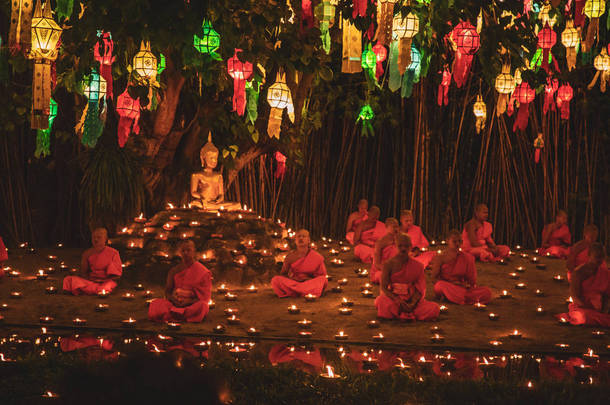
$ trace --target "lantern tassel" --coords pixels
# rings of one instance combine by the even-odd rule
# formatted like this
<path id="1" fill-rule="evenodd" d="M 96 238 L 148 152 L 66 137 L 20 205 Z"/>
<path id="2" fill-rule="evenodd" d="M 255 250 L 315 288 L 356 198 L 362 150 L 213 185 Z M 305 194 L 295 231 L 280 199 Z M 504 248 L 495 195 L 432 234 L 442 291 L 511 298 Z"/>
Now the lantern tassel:
<path id="1" fill-rule="evenodd" d="M 277 138 L 279 141 L 280 135 L 283 109 L 275 108 L 271 107 L 267 130 L 268 136 L 271 138 Z"/>
<path id="2" fill-rule="evenodd" d="M 558 83 L 557 79 L 552 79 L 548 78 L 545 87 L 545 95 L 543 109 L 543 113 L 545 114 L 550 111 L 556 111 L 555 96 L 554 98 L 556 92 L 558 88 Z"/>
<path id="3" fill-rule="evenodd" d="M 399 42 L 398 55 L 398 66 L 400 74 L 404 74 L 411 62 L 411 48 L 412 38 L 402 38 L 397 42 Z"/>
<path id="4" fill-rule="evenodd" d="M 513 127 L 513 131 L 516 132 L 517 130 L 524 131 L 527 127 L 529 115 L 529 103 L 520 103 L 515 120 Z"/>
<path id="5" fill-rule="evenodd" d="M 120 117 L 118 125 L 118 143 L 121 148 L 124 146 L 129 137 L 131 130 L 131 128 L 134 123 L 134 119 L 127 117 Z"/>
<path id="6" fill-rule="evenodd" d="M 453 77 L 455 81 L 458 88 L 461 88 L 466 82 L 472 63 L 473 55 L 469 55 L 457 52 L 454 60 L 453 67 Z"/>
<path id="7" fill-rule="evenodd" d="M 574 25 L 580 27 L 584 28 L 585 22 L 585 16 L 583 12 L 586 1 L 587 0 L 575 0 L 574 3 Z"/>
<path id="8" fill-rule="evenodd" d="M 33 5 L 34 1 L 26 0 L 12 0 L 11 19 L 8 41 L 8 46 L 12 53 L 15 53 L 20 50 L 27 52 L 31 46 L 31 24 L 33 9 Z"/>
<path id="9" fill-rule="evenodd" d="M 234 79 L 234 83 L 233 106 L 233 111 L 236 111 L 239 116 L 243 116 L 245 112 L 246 99 L 245 92 L 245 80 L 241 79 Z"/>
<path id="10" fill-rule="evenodd" d="M 536 148 L 535 151 L 535 157 L 534 159 L 536 164 L 539 163 L 541 153 L 541 149 L 540 148 Z"/>
<path id="11" fill-rule="evenodd" d="M 276 179 L 279 178 L 283 179 L 286 171 L 286 156 L 281 153 L 282 152 L 276 151 L 275 154 L 275 158 L 277 163 L 276 170 L 274 176 Z"/>
<path id="12" fill-rule="evenodd" d="M 508 104 L 508 95 L 506 94 L 499 93 L 498 98 L 496 112 L 496 116 L 498 117 L 502 115 L 502 114 L 506 112 Z"/>
<path id="13" fill-rule="evenodd" d="M 258 102 L 260 90 L 259 83 L 256 79 L 252 79 L 246 87 L 247 107 L 246 106 L 247 114 L 247 118 L 253 125 L 258 117 Z"/>
<path id="14" fill-rule="evenodd" d="M 82 143 L 86 146 L 93 148 L 97 143 L 98 138 L 100 137 L 103 130 L 103 125 L 100 119 L 99 114 L 99 103 L 96 101 L 89 102 L 84 123 L 84 128 L 83 132 Z"/>
<path id="15" fill-rule="evenodd" d="M 449 87 L 450 85 L 452 76 L 451 73 L 446 66 L 442 74 L 442 80 L 438 87 L 438 91 L 437 102 L 439 106 L 447 106 L 449 101 L 448 96 Z"/>
<path id="16" fill-rule="evenodd" d="M 388 83 L 388 87 L 391 92 L 397 91 L 401 86 L 401 80 L 402 80 L 398 62 L 399 56 L 399 41 L 394 41 L 390 44 L 390 48 L 388 60 L 389 78 Z"/>
<path id="17" fill-rule="evenodd" d="M 582 44 L 583 52 L 588 52 L 592 47 L 596 37 L 599 37 L 599 18 L 591 18 L 588 26 L 585 40 Z"/>
<path id="18" fill-rule="evenodd" d="M 381 2 L 380 8 L 378 12 L 377 30 L 375 34 L 375 39 L 381 44 L 385 46 L 391 42 L 392 35 L 393 17 L 394 3 L 390 2 Z"/>

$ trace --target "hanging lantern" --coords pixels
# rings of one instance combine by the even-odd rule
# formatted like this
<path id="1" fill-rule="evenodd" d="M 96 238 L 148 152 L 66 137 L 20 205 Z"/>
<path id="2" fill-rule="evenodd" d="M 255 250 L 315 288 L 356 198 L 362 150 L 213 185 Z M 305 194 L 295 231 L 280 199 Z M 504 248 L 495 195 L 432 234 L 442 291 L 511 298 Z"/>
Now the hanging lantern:
<path id="1" fill-rule="evenodd" d="M 258 102 L 260 90 L 260 83 L 255 77 L 250 80 L 246 82 L 246 97 L 247 101 L 246 106 L 246 115 L 251 124 L 254 124 L 258 117 Z M 258 134 L 256 131 L 256 137 Z"/>
<path id="2" fill-rule="evenodd" d="M 412 44 L 411 55 L 411 63 L 408 67 L 403 77 L 401 92 L 401 98 L 409 98 L 412 94 L 414 84 L 419 82 L 421 69 L 421 64 L 422 56 L 419 50 Z"/>
<path id="3" fill-rule="evenodd" d="M 204 20 L 202 25 L 202 29 L 201 36 L 195 34 L 193 40 L 193 44 L 197 51 L 203 54 L 214 54 L 218 49 L 220 45 L 220 35 L 213 28 L 211 24 L 208 20 Z"/>
<path id="4" fill-rule="evenodd" d="M 330 54 L 331 42 L 331 38 L 329 32 L 330 29 L 334 24 L 336 8 L 332 1 L 328 0 L 324 0 L 316 6 L 315 13 L 316 17 L 319 22 L 319 27 L 321 34 L 321 40 L 324 51 L 325 50 L 326 54 Z"/>
<path id="5" fill-rule="evenodd" d="M 374 113 L 370 105 L 366 103 L 361 109 L 357 118 L 356 123 L 362 122 L 361 136 L 367 137 L 370 136 L 374 136 L 374 131 L 372 125 L 372 121 L 374 118 Z"/>
<path id="6" fill-rule="evenodd" d="M 37 129 L 36 146 L 35 152 L 34 154 L 36 158 L 45 157 L 50 154 L 50 135 L 53 123 L 57 115 L 58 110 L 58 106 L 56 102 L 52 98 L 50 99 L 48 129 Z"/>
<path id="7" fill-rule="evenodd" d="M 564 83 L 557 91 L 557 106 L 561 113 L 561 119 L 568 120 L 570 115 L 570 102 L 573 97 L 573 90 L 569 83 Z"/>
<path id="8" fill-rule="evenodd" d="M 450 38 L 455 48 L 456 53 L 453 64 L 453 77 L 458 88 L 460 88 L 466 83 L 474 55 L 480 47 L 480 37 L 473 25 L 466 21 L 465 21 L 460 23 L 452 30 Z"/>
<path id="9" fill-rule="evenodd" d="M 139 133 L 140 104 L 139 99 L 135 99 L 130 96 L 127 87 L 124 92 L 117 98 L 117 103 L 116 110 L 119 116 L 118 131 L 118 145 L 123 148 L 132 130 L 132 127 L 135 134 Z"/>
<path id="10" fill-rule="evenodd" d="M 583 11 L 585 15 L 589 18 L 589 24 L 587 28 L 585 41 L 582 43 L 583 52 L 588 52 L 592 47 L 596 37 L 599 37 L 599 19 L 605 12 L 605 6 L 606 0 L 587 0 L 584 7 Z"/>
<path id="11" fill-rule="evenodd" d="M 542 133 L 538 133 L 537 137 L 534 141 L 533 145 L 535 149 L 535 153 L 534 157 L 535 163 L 538 163 L 540 159 L 541 152 L 545 145 L 545 144 Z"/>
<path id="12" fill-rule="evenodd" d="M 361 60 L 361 65 L 365 72 L 365 75 L 367 79 L 367 82 L 372 83 L 376 83 L 376 54 L 372 50 L 370 42 L 362 53 Z"/>
<path id="13" fill-rule="evenodd" d="M 342 19 L 342 73 L 358 73 L 362 71 L 361 59 L 362 51 L 362 33 L 347 19 Z"/>
<path id="14" fill-rule="evenodd" d="M 141 77 L 145 79 L 150 82 L 155 81 L 157 73 L 157 59 L 155 55 L 151 52 L 150 47 L 150 41 L 142 41 L 141 46 L 139 51 L 133 58 L 133 62 L 132 62 L 134 71 Z"/>
<path id="15" fill-rule="evenodd" d="M 547 23 L 542 30 L 538 34 L 538 47 L 542 49 L 542 59 L 541 63 L 543 70 L 544 68 L 548 75 L 550 72 L 549 61 L 552 57 L 550 53 L 550 49 L 554 46 L 557 40 L 557 36 L 555 32 L 551 28 Z"/>
<path id="16" fill-rule="evenodd" d="M 107 94 L 113 99 L 113 88 L 112 65 L 116 59 L 113 55 L 113 46 L 114 46 L 110 32 L 104 32 L 100 30 L 96 35 L 102 39 L 97 41 L 94 47 L 94 59 L 100 63 L 100 73 L 107 83 Z M 103 48 L 100 51 L 100 42 Z"/>
<path id="17" fill-rule="evenodd" d="M 485 128 L 486 117 L 487 113 L 486 105 L 483 100 L 481 94 L 477 94 L 477 100 L 473 106 L 473 113 L 475 117 L 475 124 L 477 135 Z"/>
<path id="18" fill-rule="evenodd" d="M 547 82 L 545 86 L 545 96 L 544 100 L 543 113 L 547 115 L 547 112 L 556 110 L 555 100 L 554 96 L 558 89 L 558 80 L 555 78 L 551 78 L 549 75 L 547 78 Z"/>
<path id="19" fill-rule="evenodd" d="M 595 57 L 594 62 L 594 66 L 597 71 L 592 81 L 588 86 L 589 90 L 593 88 L 599 77 L 600 83 L 600 88 L 601 92 L 605 92 L 607 84 L 610 78 L 610 56 L 608 56 L 606 48 L 602 48 L 600 54 Z"/>
<path id="20" fill-rule="evenodd" d="M 267 100 L 271 107 L 271 108 L 267 130 L 269 137 L 275 137 L 279 140 L 280 131 L 281 127 L 283 110 L 287 109 L 291 122 L 294 122 L 294 109 L 290 90 L 285 81 L 285 73 L 280 73 L 278 72 L 275 83 L 268 88 L 267 95 Z"/>
<path id="21" fill-rule="evenodd" d="M 446 65 L 442 73 L 442 79 L 438 89 L 437 102 L 439 106 L 448 106 L 448 94 L 449 88 L 451 81 L 452 76 L 451 72 Z"/>
<path id="22" fill-rule="evenodd" d="M 41 6 L 41 2 L 37 2 L 33 15 L 31 29 L 31 37 L 32 41 L 31 46 L 30 58 L 34 59 L 34 67 L 32 89 L 33 91 L 31 125 L 32 129 L 44 129 L 48 128 L 49 110 L 51 95 L 51 62 L 57 58 L 57 45 L 60 39 L 62 30 L 59 26 L 53 19 L 51 14 L 50 1 Z"/>
<path id="23" fill-rule="evenodd" d="M 300 29 L 301 33 L 303 33 L 307 30 L 312 28 L 314 24 L 313 12 L 312 7 L 312 0 L 301 0 L 302 6 L 302 15 Z"/>
<path id="24" fill-rule="evenodd" d="M 393 22 L 394 6 L 397 0 L 377 0 L 380 2 L 377 15 L 377 30 L 375 34 L 375 39 L 382 45 L 389 45 L 392 40 Z"/>
<path id="25" fill-rule="evenodd" d="M 364 17 L 366 16 L 366 12 L 369 0 L 353 0 L 353 11 L 352 18 L 356 18 L 357 16 Z"/>
<path id="26" fill-rule="evenodd" d="M 524 0 L 523 3 L 524 3 L 523 8 L 523 13 L 528 16 L 529 16 L 529 12 L 532 11 L 533 7 L 533 0 Z"/>
<path id="27" fill-rule="evenodd" d="M 513 127 L 513 131 L 516 132 L 518 130 L 524 131 L 527 127 L 529 115 L 529 105 L 535 98 L 535 92 L 529 85 L 526 81 L 524 81 L 516 87 L 514 91 L 513 96 L 519 104 L 519 108 L 515 120 Z"/>
<path id="28" fill-rule="evenodd" d="M 287 160 L 286 156 L 281 153 L 280 151 L 276 151 L 274 155 L 275 158 L 277 163 L 275 174 L 275 178 L 283 178 L 285 174 L 286 168 L 286 160 Z"/>
<path id="29" fill-rule="evenodd" d="M 8 41 L 8 46 L 12 51 L 21 50 L 25 52 L 29 51 L 31 44 L 31 29 L 33 5 L 33 0 L 11 0 L 11 17 Z"/>
<path id="30" fill-rule="evenodd" d="M 557 20 L 556 15 L 550 16 L 550 13 L 552 9 L 551 5 L 547 3 L 541 6 L 540 11 L 538 17 L 543 27 L 548 24 L 551 28 L 555 25 Z"/>
<path id="31" fill-rule="evenodd" d="M 568 70 L 570 71 L 576 67 L 576 63 L 577 49 L 580 43 L 580 35 L 578 31 L 574 26 L 574 20 L 566 20 L 566 26 L 561 36 L 561 40 L 566 49 L 566 59 Z"/>
<path id="32" fill-rule="evenodd" d="M 514 90 L 516 85 L 514 77 L 510 73 L 510 65 L 503 65 L 501 73 L 496 77 L 494 85 L 499 94 L 496 111 L 497 116 L 499 116 L 505 112 L 506 112 L 509 97 Z"/>
<path id="33" fill-rule="evenodd" d="M 402 76 L 411 62 L 411 46 L 413 37 L 419 32 L 419 20 L 417 16 L 411 12 L 404 18 L 399 15 L 396 16 L 393 21 L 393 26 L 394 38 L 399 41 L 398 64 L 399 71 Z"/>
<path id="34" fill-rule="evenodd" d="M 234 52 L 234 56 L 227 60 L 227 65 L 228 73 L 234 80 L 233 109 L 232 111 L 236 111 L 239 116 L 244 116 L 246 101 L 245 92 L 245 85 L 247 80 L 249 79 L 253 72 L 253 68 L 252 63 L 239 61 L 238 54 L 243 50 L 236 48 Z"/>
<path id="35" fill-rule="evenodd" d="M 107 86 L 105 79 L 94 69 L 89 76 L 82 92 L 88 100 L 87 105 L 83 111 L 83 115 L 77 126 L 76 132 L 80 133 L 82 129 L 82 137 L 81 142 L 87 147 L 94 148 L 103 130 L 103 122 L 100 116 L 100 110 L 99 106 L 100 100 L 103 100 L 106 94 Z"/>
<path id="36" fill-rule="evenodd" d="M 372 50 L 376 57 L 376 63 L 375 74 L 377 82 L 384 72 L 383 63 L 387 58 L 388 52 L 386 47 L 378 42 L 375 46 L 372 47 Z"/>

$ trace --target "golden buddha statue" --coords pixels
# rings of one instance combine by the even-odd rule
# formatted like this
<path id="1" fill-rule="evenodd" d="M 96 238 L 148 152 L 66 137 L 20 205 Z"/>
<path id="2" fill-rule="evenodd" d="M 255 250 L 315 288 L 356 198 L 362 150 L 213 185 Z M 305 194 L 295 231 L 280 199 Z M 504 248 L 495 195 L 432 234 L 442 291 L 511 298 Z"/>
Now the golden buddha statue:
<path id="1" fill-rule="evenodd" d="M 191 195 L 193 199 L 190 204 L 192 207 L 196 207 L 208 210 L 217 210 L 221 207 L 228 210 L 235 210 L 241 208 L 239 203 L 225 201 L 224 196 L 223 177 L 221 173 L 214 172 L 214 168 L 217 166 L 219 151 L 212 142 L 211 133 L 208 136 L 208 141 L 202 148 L 200 152 L 200 157 L 203 170 L 202 172 L 193 173 L 191 179 Z"/>

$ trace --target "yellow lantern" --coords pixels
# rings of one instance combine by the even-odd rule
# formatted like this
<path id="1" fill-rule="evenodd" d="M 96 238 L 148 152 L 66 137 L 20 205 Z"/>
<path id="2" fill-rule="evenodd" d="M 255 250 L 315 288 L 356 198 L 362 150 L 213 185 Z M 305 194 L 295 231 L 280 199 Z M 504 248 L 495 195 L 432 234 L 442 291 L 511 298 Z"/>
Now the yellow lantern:
<path id="1" fill-rule="evenodd" d="M 501 73 L 496 77 L 495 82 L 495 87 L 499 94 L 496 112 L 498 117 L 505 112 L 508 105 L 508 99 L 510 94 L 512 93 L 516 86 L 514 77 L 510 73 L 510 65 L 503 65 Z"/>
<path id="2" fill-rule="evenodd" d="M 10 24 L 8 45 L 10 49 L 21 49 L 27 52 L 30 48 L 31 40 L 31 23 L 33 7 L 32 0 L 11 0 L 11 20 Z"/>
<path id="3" fill-rule="evenodd" d="M 362 71 L 361 61 L 362 49 L 362 33 L 347 19 L 342 19 L 342 73 L 358 73 Z"/>
<path id="4" fill-rule="evenodd" d="M 378 8 L 377 13 L 377 22 L 378 24 L 376 33 L 375 38 L 380 44 L 385 46 L 389 45 L 392 39 L 392 35 L 394 7 L 398 0 L 379 0 Z"/>
<path id="5" fill-rule="evenodd" d="M 404 74 L 411 62 L 411 47 L 412 39 L 419 31 L 419 19 L 414 13 L 410 12 L 407 16 L 403 18 L 399 15 L 396 16 L 393 21 L 393 37 L 399 41 L 398 65 L 400 74 Z"/>
<path id="6" fill-rule="evenodd" d="M 294 122 L 294 110 L 292 102 L 291 93 L 289 88 L 286 84 L 285 78 L 285 74 L 278 72 L 275 83 L 268 88 L 267 95 L 267 100 L 271 108 L 267 130 L 269 137 L 275 137 L 279 140 L 280 131 L 281 127 L 283 110 L 287 109 L 291 121 Z"/>
<path id="7" fill-rule="evenodd" d="M 137 73 L 140 76 L 150 81 L 154 81 L 156 79 L 157 71 L 157 59 L 155 55 L 151 52 L 150 48 L 150 44 L 147 40 L 146 42 L 142 41 L 140 49 L 138 53 L 134 56 L 133 61 L 133 68 Z"/>
<path id="8" fill-rule="evenodd" d="M 577 51 L 576 49 L 580 43 L 580 35 L 578 30 L 574 26 L 574 20 L 567 20 L 565 28 L 561 35 L 561 43 L 565 46 L 566 50 L 566 56 L 567 66 L 570 71 L 575 68 L 576 64 L 576 59 Z"/>
<path id="9" fill-rule="evenodd" d="M 607 84 L 610 79 L 610 57 L 607 53 L 605 46 L 601 51 L 600 54 L 595 57 L 594 62 L 594 66 L 597 71 L 592 81 L 588 86 L 588 89 L 592 89 L 599 77 L 600 81 L 600 89 L 602 93 L 606 91 Z"/>
<path id="10" fill-rule="evenodd" d="M 589 18 L 589 24 L 587 28 L 586 37 L 583 43 L 583 52 L 588 52 L 591 48 L 596 37 L 599 37 L 599 19 L 605 12 L 605 4 L 606 0 L 587 0 L 585 4 L 583 9 L 583 13 Z"/>
<path id="11" fill-rule="evenodd" d="M 486 105 L 483 100 L 481 94 L 477 94 L 477 100 L 473 106 L 473 111 L 476 121 L 476 131 L 478 135 L 481 131 L 481 130 L 485 128 L 486 116 L 487 111 L 486 109 Z"/>
<path id="12" fill-rule="evenodd" d="M 540 9 L 539 16 L 538 16 L 541 21 L 543 28 L 548 23 L 551 28 L 554 26 L 557 20 L 556 15 L 552 17 L 550 17 L 551 5 L 547 3 L 543 5 L 542 5 Z"/>
<path id="13" fill-rule="evenodd" d="M 61 34 L 62 30 L 52 17 L 50 2 L 45 3 L 42 7 L 41 2 L 37 2 L 34 11 L 32 19 L 31 34 L 32 43 L 30 55 L 30 58 L 34 59 L 34 67 L 32 89 L 33 93 L 32 104 L 31 127 L 34 129 L 47 129 L 50 111 L 51 87 L 51 62 L 56 59 L 58 54 L 57 47 Z"/>

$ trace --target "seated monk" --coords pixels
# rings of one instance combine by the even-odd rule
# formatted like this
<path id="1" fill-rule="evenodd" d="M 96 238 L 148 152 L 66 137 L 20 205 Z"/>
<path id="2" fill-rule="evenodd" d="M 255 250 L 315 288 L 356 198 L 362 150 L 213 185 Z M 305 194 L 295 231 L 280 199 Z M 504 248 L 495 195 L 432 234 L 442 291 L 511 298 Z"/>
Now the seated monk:
<path id="1" fill-rule="evenodd" d="M 3 263 L 8 260 L 8 253 L 3 241 L 2 237 L 0 237 L 0 280 L 4 275 Z"/>
<path id="2" fill-rule="evenodd" d="M 308 294 L 312 294 L 318 297 L 321 296 L 327 284 L 326 269 L 324 262 L 324 257 L 314 250 L 310 248 L 310 236 L 307 230 L 301 229 L 295 234 L 296 250 L 291 251 L 286 257 L 280 275 L 273 277 L 271 281 L 272 288 L 278 297 L 300 297 Z"/>
<path id="3" fill-rule="evenodd" d="M 201 322 L 209 312 L 209 301 L 211 297 L 212 279 L 211 272 L 200 262 L 195 261 L 195 243 L 191 240 L 185 240 L 180 244 L 179 252 L 182 262 L 170 270 L 167 277 L 165 293 L 166 299 L 154 299 L 150 304 L 148 312 L 149 319 L 155 321 L 172 321 Z"/>
<path id="4" fill-rule="evenodd" d="M 358 259 L 364 263 L 371 264 L 373 261 L 374 248 L 375 242 L 386 234 L 386 226 L 377 219 L 379 219 L 380 211 L 378 207 L 372 206 L 368 212 L 368 218 L 359 224 L 354 233 L 354 244 L 356 245 L 354 249 L 354 254 Z"/>
<path id="5" fill-rule="evenodd" d="M 358 210 L 350 214 L 347 221 L 346 232 L 346 239 L 350 244 L 354 245 L 354 235 L 355 231 L 359 224 L 368 218 L 367 214 L 368 212 L 368 201 L 365 199 L 361 199 L 358 204 Z"/>
<path id="6" fill-rule="evenodd" d="M 424 235 L 420 227 L 414 224 L 414 217 L 411 210 L 402 210 L 400 218 L 401 227 L 400 231 L 407 234 L 411 238 L 412 244 L 412 256 L 426 267 L 428 266 L 432 259 L 436 256 L 436 252 L 432 251 L 428 251 L 429 243 L 427 239 Z"/>
<path id="7" fill-rule="evenodd" d="M 556 315 L 555 317 L 567 319 L 571 324 L 578 325 L 596 325 L 606 327 L 610 327 L 610 273 L 604 261 L 605 257 L 605 250 L 602 244 L 596 242 L 590 245 L 588 261 L 574 270 L 571 277 L 570 286 L 570 292 L 573 302 L 569 304 L 569 312 Z"/>
<path id="8" fill-rule="evenodd" d="M 117 281 L 122 274 L 122 264 L 118 251 L 106 245 L 108 237 L 106 228 L 96 228 L 92 234 L 92 248 L 87 249 L 82 256 L 80 270 L 82 276 L 68 276 L 63 279 L 63 290 L 68 293 L 79 295 L 83 294 L 90 295 L 96 294 L 103 290 L 109 293 L 117 286 Z"/>
<path id="9" fill-rule="evenodd" d="M 218 150 L 212 142 L 210 133 L 208 136 L 208 141 L 201 149 L 200 154 L 201 164 L 203 168 L 202 172 L 193 173 L 191 177 L 191 193 L 192 199 L 190 206 L 196 207 L 208 210 L 217 210 L 222 207 L 228 210 L 237 210 L 241 208 L 239 203 L 224 201 L 224 194 L 223 177 L 221 173 L 217 173 L 213 171 L 218 162 Z"/>
<path id="10" fill-rule="evenodd" d="M 468 253 L 460 251 L 462 243 L 462 237 L 459 231 L 455 230 L 451 230 L 448 237 L 448 247 L 432 261 L 432 275 L 433 279 L 438 280 L 434 286 L 434 290 L 437 296 L 443 297 L 452 302 L 460 305 L 477 303 L 487 304 L 491 299 L 492 294 L 489 288 L 485 287 L 476 287 L 477 274 L 474 257 Z"/>
<path id="11" fill-rule="evenodd" d="M 399 252 L 396 256 L 385 263 L 382 272 L 380 288 L 381 292 L 375 301 L 378 317 L 389 319 L 412 320 L 433 320 L 438 317 L 440 310 L 439 305 L 425 300 L 426 282 L 423 265 L 419 262 L 410 257 L 411 243 L 408 235 L 400 233 L 396 238 L 396 242 Z"/>
<path id="12" fill-rule="evenodd" d="M 571 235 L 567 223 L 567 213 L 561 209 L 557 214 L 555 222 L 546 225 L 542 232 L 542 247 L 538 251 L 538 255 L 549 256 L 564 259 L 567 257 L 570 251 L 571 239 Z"/>
<path id="13" fill-rule="evenodd" d="M 583 235 L 583 239 L 572 246 L 566 262 L 568 282 L 570 281 L 571 275 L 575 268 L 587 262 L 588 261 L 589 251 L 591 244 L 597 241 L 599 231 L 596 225 L 592 224 L 589 224 L 584 227 Z"/>
<path id="14" fill-rule="evenodd" d="M 488 207 L 484 204 L 478 204 L 475 209 L 475 214 L 473 218 L 466 223 L 462 234 L 463 240 L 463 251 L 467 252 L 484 262 L 496 261 L 508 257 L 510 250 L 508 246 L 500 245 L 496 245 L 492 237 L 492 227 L 491 223 L 487 222 L 488 216 Z"/>
<path id="15" fill-rule="evenodd" d="M 373 261 L 370 270 L 370 279 L 372 283 L 379 284 L 384 263 L 388 260 L 395 256 L 398 252 L 395 241 L 395 238 L 399 231 L 399 222 L 394 218 L 387 218 L 385 222 L 387 233 L 381 238 L 376 241 L 374 250 Z"/>

